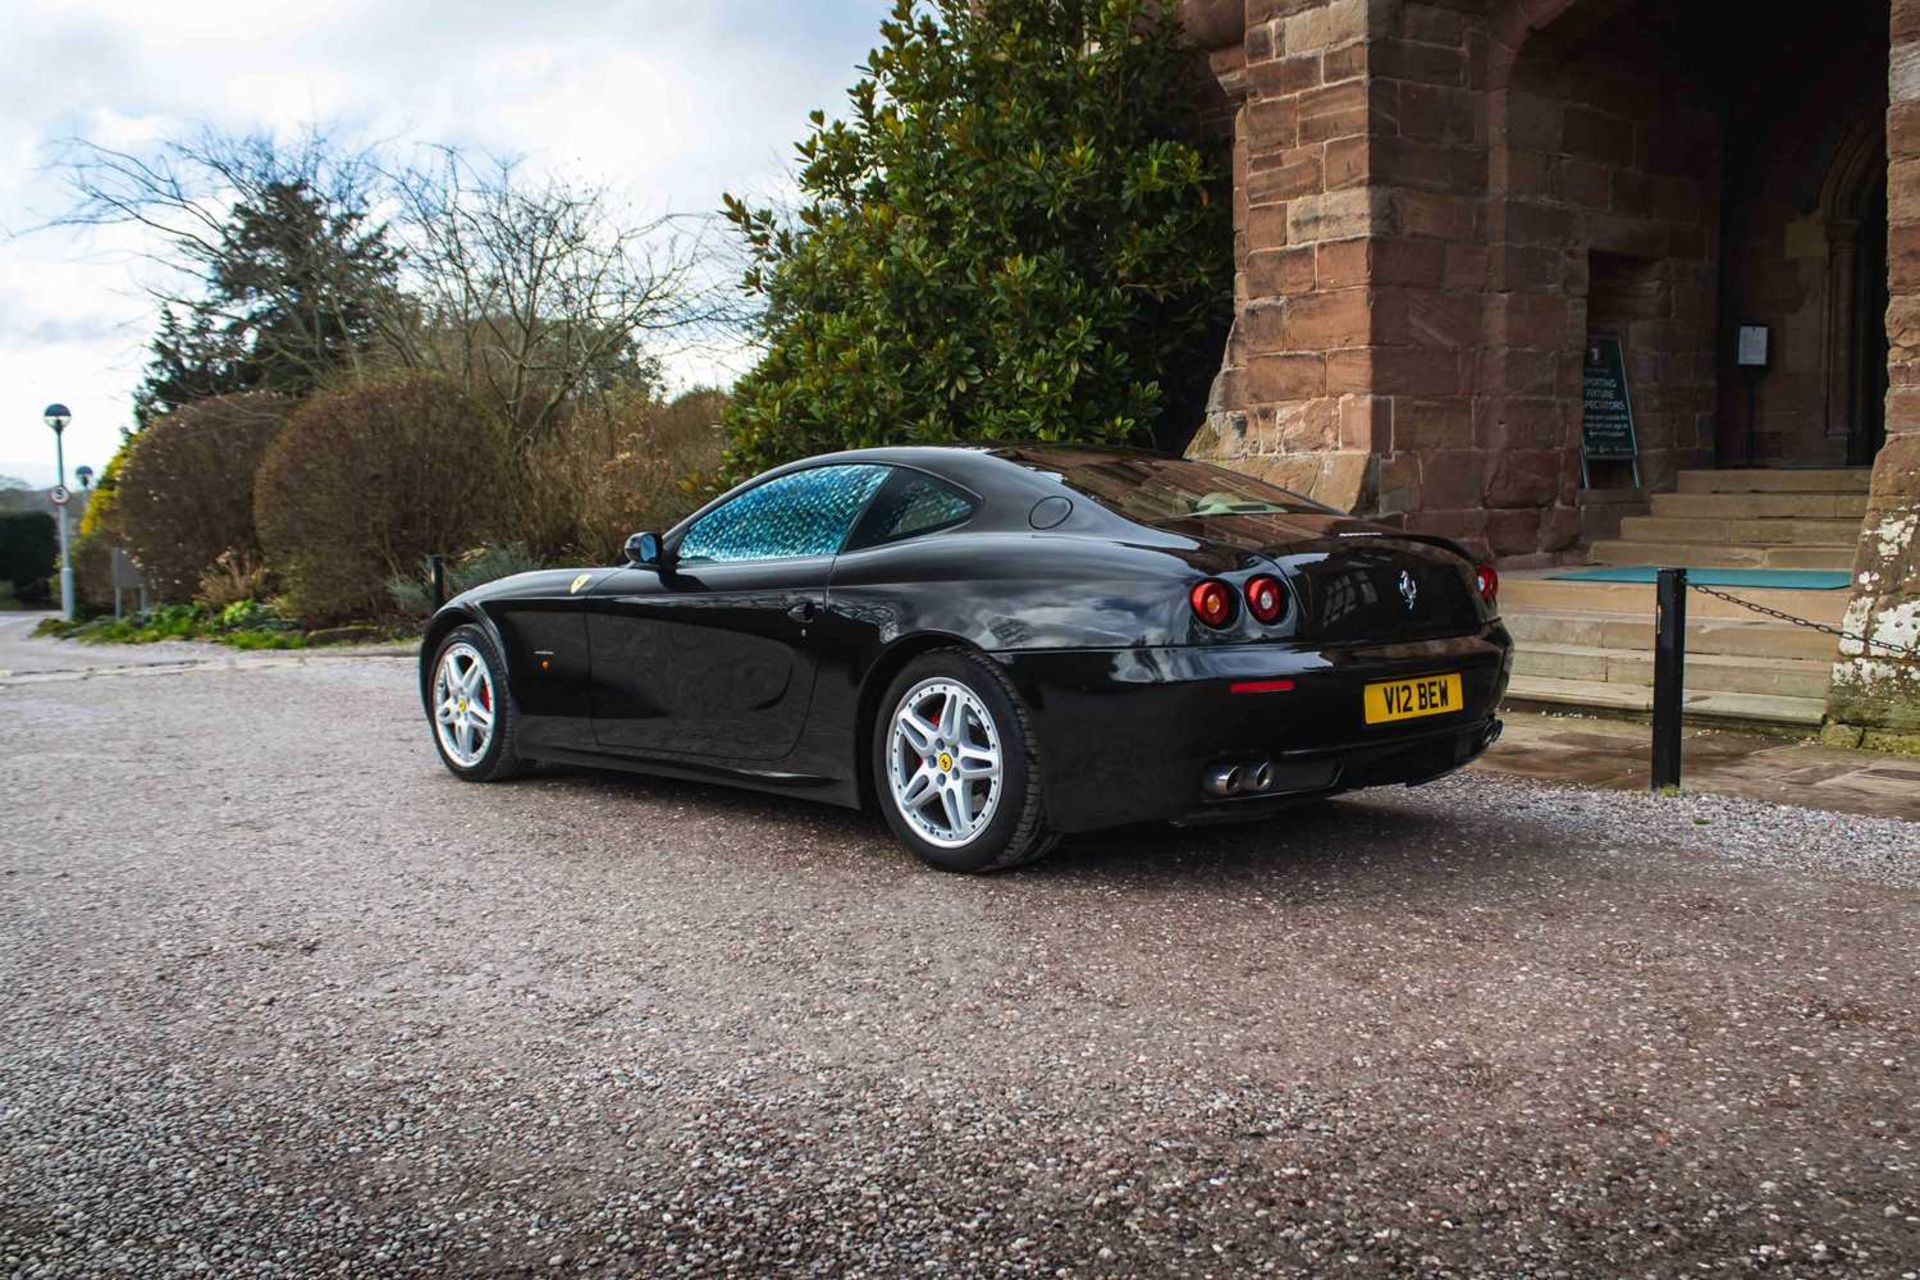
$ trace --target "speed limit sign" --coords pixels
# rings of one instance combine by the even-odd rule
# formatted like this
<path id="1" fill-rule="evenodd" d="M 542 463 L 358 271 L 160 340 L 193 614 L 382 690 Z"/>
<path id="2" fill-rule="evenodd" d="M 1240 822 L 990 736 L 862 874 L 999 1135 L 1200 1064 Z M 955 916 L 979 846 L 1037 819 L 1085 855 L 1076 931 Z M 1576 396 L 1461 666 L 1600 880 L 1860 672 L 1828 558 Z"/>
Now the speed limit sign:
<path id="1" fill-rule="evenodd" d="M 56 485 L 49 492 L 49 499 L 52 505 L 59 507 L 63 507 L 69 503 L 71 496 L 70 490 L 62 485 Z"/>

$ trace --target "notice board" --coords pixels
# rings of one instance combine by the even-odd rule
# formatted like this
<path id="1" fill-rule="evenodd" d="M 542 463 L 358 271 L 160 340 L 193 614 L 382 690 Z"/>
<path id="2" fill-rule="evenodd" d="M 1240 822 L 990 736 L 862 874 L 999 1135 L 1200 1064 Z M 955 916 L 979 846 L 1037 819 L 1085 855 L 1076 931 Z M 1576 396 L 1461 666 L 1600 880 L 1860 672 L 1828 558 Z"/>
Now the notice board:
<path id="1" fill-rule="evenodd" d="M 1587 460 L 1631 461 L 1637 460 L 1637 447 L 1630 396 L 1621 343 L 1616 336 L 1593 335 L 1587 338 L 1584 371 L 1584 399 L 1582 423 L 1583 456 Z"/>

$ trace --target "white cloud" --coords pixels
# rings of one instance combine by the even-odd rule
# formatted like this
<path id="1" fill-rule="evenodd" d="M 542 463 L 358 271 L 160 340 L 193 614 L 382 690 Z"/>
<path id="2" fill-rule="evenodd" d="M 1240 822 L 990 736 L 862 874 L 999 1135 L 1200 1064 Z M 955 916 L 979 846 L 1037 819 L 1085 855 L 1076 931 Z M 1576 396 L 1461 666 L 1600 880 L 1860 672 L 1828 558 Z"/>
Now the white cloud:
<path id="1" fill-rule="evenodd" d="M 888 0 L 582 0 L 537 6 L 488 0 L 303 0 L 299 3 L 222 0 L 156 5 L 150 0 L 0 0 L 0 29 L 8 32 L 9 74 L 0 85 L 0 470 L 44 481 L 52 474 L 52 439 L 37 419 L 48 399 L 74 408 L 67 463 L 104 464 L 126 422 L 154 317 L 136 285 L 141 241 L 125 231 L 23 233 L 63 208 L 62 181 L 48 167 L 65 137 L 135 150 L 204 122 L 226 129 L 291 131 L 312 120 L 338 121 L 366 138 L 458 143 L 513 154 L 613 188 L 639 208 L 653 213 L 713 210 L 723 190 L 762 196 L 786 193 L 792 149 L 813 106 L 835 111 L 877 31 Z M 675 356 L 674 371 L 687 381 L 725 376 L 738 359 L 710 352 Z"/>

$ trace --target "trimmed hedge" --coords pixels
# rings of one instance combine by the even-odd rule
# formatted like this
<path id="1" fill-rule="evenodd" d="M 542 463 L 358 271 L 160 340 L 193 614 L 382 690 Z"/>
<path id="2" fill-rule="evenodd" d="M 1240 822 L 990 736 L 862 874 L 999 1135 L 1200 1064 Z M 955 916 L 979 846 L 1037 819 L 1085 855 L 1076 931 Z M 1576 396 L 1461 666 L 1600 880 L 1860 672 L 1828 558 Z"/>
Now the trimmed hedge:
<path id="1" fill-rule="evenodd" d="M 51 579 L 57 571 L 58 535 L 55 517 L 45 512 L 0 513 L 0 579 L 12 583 L 16 600 L 29 604 L 46 604 L 51 596 Z"/>
<path id="2" fill-rule="evenodd" d="M 117 475 L 113 510 L 128 550 L 144 571 L 151 595 L 160 600 L 185 601 L 192 599 L 207 568 L 229 549 L 250 555 L 257 547 L 253 513 L 255 475 L 261 461 L 285 423 L 288 401 L 271 393 L 248 393 L 197 401 L 153 422 L 131 441 Z"/>
<path id="3" fill-rule="evenodd" d="M 310 622 L 362 617 L 390 610 L 386 583 L 397 573 L 412 572 L 426 554 L 460 552 L 484 542 L 500 527 L 511 499 L 507 433 L 451 380 L 437 374 L 408 373 L 313 395 L 297 408 L 263 462 L 254 486 L 255 519 L 263 546 L 296 614 Z"/>

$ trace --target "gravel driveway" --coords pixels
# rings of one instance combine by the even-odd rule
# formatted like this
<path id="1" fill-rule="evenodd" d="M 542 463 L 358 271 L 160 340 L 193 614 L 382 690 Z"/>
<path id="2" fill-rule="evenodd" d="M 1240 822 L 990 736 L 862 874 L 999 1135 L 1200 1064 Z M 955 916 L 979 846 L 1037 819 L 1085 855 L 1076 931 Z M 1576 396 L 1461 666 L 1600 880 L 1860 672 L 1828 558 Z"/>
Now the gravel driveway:
<path id="1" fill-rule="evenodd" d="M 1920 837 L 1900 824 L 1738 804 L 1571 791 L 1480 775 L 1329 804 L 1254 829 L 1149 830 L 1078 840 L 1032 871 L 974 880 L 919 870 L 869 817 L 698 786 L 565 771 L 488 789 L 453 782 L 433 759 L 403 660 L 306 661 L 0 683 L 0 1275 L 1087 1275 L 1910 1276 L 1920 1269 L 1920 1095 L 1915 1092 Z"/>

